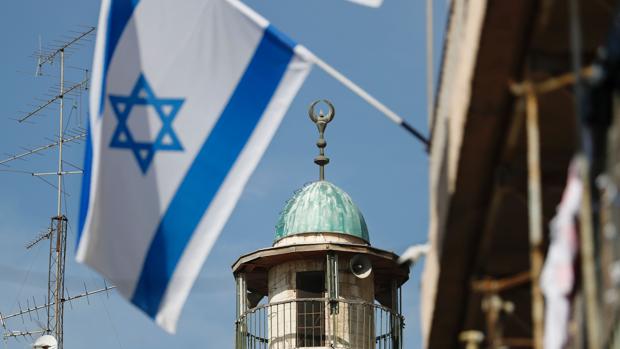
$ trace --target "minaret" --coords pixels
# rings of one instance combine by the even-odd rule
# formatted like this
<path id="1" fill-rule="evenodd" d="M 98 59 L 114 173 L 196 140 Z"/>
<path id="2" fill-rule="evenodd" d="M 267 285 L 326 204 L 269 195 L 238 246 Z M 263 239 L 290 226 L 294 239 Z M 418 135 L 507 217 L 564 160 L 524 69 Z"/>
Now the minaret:
<path id="1" fill-rule="evenodd" d="M 357 349 L 384 348 L 403 348 L 402 333 L 404 322 L 400 309 L 401 287 L 408 279 L 410 269 L 397 263 L 398 255 L 371 246 L 368 230 L 363 215 L 346 192 L 325 180 L 324 168 L 330 161 L 325 155 L 326 142 L 324 136 L 326 125 L 334 119 L 335 109 L 329 101 L 323 100 L 329 109 L 326 115 L 321 111 L 317 115 L 315 108 L 319 101 L 310 105 L 309 114 L 319 131 L 318 147 L 320 154 L 314 160 L 320 169 L 319 181 L 313 182 L 300 189 L 286 203 L 275 228 L 275 239 L 272 247 L 259 250 L 240 257 L 232 266 L 237 286 L 236 349 L 347 348 Z"/>

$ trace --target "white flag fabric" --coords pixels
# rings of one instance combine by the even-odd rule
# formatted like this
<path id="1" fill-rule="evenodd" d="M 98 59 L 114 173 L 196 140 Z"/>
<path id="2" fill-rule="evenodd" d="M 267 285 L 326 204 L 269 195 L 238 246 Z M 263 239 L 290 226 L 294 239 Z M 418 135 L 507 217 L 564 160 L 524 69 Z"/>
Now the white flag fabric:
<path id="1" fill-rule="evenodd" d="M 574 262 L 578 249 L 578 240 L 576 224 L 582 197 L 582 190 L 583 184 L 578 174 L 576 163 L 572 161 L 568 175 L 567 184 L 560 203 L 557 209 L 557 213 L 550 223 L 550 229 L 551 241 L 542 272 L 540 282 L 542 291 L 545 297 L 545 322 L 544 349 L 560 349 L 564 347 L 568 337 L 568 326 L 570 315 L 570 307 L 569 296 L 573 289 L 575 277 Z"/>
<path id="2" fill-rule="evenodd" d="M 167 331 L 174 332 L 183 305 L 204 261 L 231 213 L 248 179 L 268 145 L 287 109 L 311 68 L 311 54 L 280 33 L 263 18 L 237 0 L 104 0 L 101 7 L 93 68 L 88 135 L 80 213 L 77 259 L 95 269 L 116 285 L 121 293 Z"/>
<path id="3" fill-rule="evenodd" d="M 383 2 L 383 0 L 347 0 L 358 4 L 376 8 L 381 6 Z"/>

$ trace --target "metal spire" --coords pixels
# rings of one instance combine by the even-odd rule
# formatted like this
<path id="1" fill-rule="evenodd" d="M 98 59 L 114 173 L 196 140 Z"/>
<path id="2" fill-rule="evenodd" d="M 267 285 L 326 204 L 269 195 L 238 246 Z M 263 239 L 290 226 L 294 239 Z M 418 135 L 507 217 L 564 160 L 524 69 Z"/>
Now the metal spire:
<path id="1" fill-rule="evenodd" d="M 327 124 L 332 121 L 335 115 L 335 109 L 333 105 L 330 101 L 324 99 L 322 100 L 318 100 L 314 102 L 310 105 L 308 113 L 310 118 L 316 125 L 318 129 L 319 133 L 319 138 L 316 144 L 319 149 L 319 155 L 315 157 L 314 162 L 319 165 L 320 171 L 320 180 L 322 181 L 325 179 L 324 174 L 324 166 L 329 163 L 329 158 L 325 156 L 324 151 L 325 146 L 326 147 L 327 143 L 324 138 L 324 134 Z M 316 106 L 319 102 L 323 102 L 328 106 L 329 110 L 327 115 L 324 115 L 323 110 L 319 110 L 318 116 L 315 111 Z"/>

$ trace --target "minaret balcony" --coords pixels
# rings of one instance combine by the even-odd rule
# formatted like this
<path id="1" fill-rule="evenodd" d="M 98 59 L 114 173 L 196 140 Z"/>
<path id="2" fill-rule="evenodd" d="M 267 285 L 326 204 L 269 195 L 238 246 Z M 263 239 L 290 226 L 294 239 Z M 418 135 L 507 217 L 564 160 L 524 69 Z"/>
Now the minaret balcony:
<path id="1" fill-rule="evenodd" d="M 338 299 L 332 300 L 325 298 L 308 298 L 290 300 L 259 305 L 242 313 L 236 321 L 236 349 L 274 349 L 319 348 L 382 349 L 403 349 L 402 336 L 404 325 L 404 319 L 402 315 L 391 309 L 376 303 Z"/>

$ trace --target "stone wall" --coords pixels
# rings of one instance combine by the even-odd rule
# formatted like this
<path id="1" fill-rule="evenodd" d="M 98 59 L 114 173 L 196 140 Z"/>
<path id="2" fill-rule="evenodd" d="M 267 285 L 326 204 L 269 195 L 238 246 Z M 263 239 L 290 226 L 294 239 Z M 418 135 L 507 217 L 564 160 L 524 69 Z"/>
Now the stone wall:
<path id="1" fill-rule="evenodd" d="M 357 278 L 349 270 L 349 259 L 339 255 L 339 273 L 340 301 L 333 315 L 329 303 L 321 303 L 325 335 L 325 347 L 329 347 L 332 343 L 337 348 L 374 348 L 374 308 L 372 304 L 374 300 L 374 282 L 372 274 L 364 279 Z M 312 260 L 296 260 L 283 263 L 270 269 L 268 274 L 269 294 L 268 329 L 268 335 L 270 348 L 280 348 L 284 349 L 297 348 L 297 305 L 294 301 L 298 299 L 296 288 L 296 273 L 307 271 L 325 271 L 325 258 Z M 323 294 L 323 299 L 328 296 Z"/>

